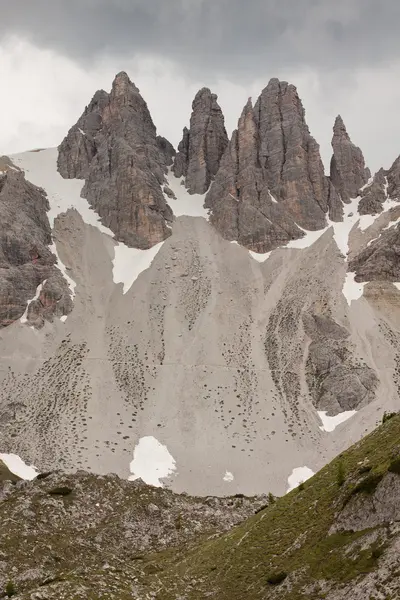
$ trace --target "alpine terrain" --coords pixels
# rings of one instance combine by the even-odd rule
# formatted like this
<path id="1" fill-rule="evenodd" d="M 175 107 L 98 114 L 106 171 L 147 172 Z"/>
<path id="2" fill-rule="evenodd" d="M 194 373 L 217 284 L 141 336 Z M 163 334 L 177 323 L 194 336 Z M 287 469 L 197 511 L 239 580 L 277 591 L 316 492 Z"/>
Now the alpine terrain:
<path id="1" fill-rule="evenodd" d="M 47 471 L 92 472 L 75 480 L 96 486 L 96 477 L 115 472 L 121 479 L 115 492 L 124 496 L 128 478 L 197 496 L 282 495 L 324 467 L 332 459 L 374 429 L 385 413 L 399 410 L 400 294 L 400 157 L 372 175 L 339 115 L 333 125 L 332 158 L 327 175 L 317 143 L 308 129 L 302 104 L 294 85 L 273 78 L 254 103 L 249 98 L 229 139 L 217 96 L 205 87 L 193 99 L 191 117 L 177 149 L 158 133 L 138 88 L 123 71 L 116 76 L 110 92 L 98 91 L 57 148 L 35 150 L 0 158 L 0 456 L 4 469 L 27 480 Z M 10 496 L 9 506 L 23 501 L 47 485 L 44 480 Z M 216 541 L 216 555 L 223 556 Z"/>

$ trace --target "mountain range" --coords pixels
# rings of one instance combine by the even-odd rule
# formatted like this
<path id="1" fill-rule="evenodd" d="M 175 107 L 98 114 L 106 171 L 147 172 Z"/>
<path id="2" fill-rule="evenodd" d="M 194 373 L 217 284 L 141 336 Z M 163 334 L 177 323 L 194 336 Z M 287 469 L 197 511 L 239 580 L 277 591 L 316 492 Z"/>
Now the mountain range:
<path id="1" fill-rule="evenodd" d="M 359 149 L 351 140 L 340 115 L 333 124 L 332 159 L 326 175 L 318 144 L 307 127 L 303 105 L 294 86 L 272 78 L 255 103 L 249 98 L 229 139 L 217 96 L 203 87 L 193 100 L 191 117 L 177 150 L 157 131 L 145 101 L 125 72 L 117 74 L 110 93 L 98 90 L 57 149 L 38 149 L 0 159 L 0 458 L 11 469 L 15 455 L 41 472 L 60 469 L 71 474 L 80 468 L 101 475 L 112 473 L 195 495 L 282 494 L 314 473 L 376 426 L 384 413 L 399 409 L 400 192 L 400 157 L 372 176 Z"/>

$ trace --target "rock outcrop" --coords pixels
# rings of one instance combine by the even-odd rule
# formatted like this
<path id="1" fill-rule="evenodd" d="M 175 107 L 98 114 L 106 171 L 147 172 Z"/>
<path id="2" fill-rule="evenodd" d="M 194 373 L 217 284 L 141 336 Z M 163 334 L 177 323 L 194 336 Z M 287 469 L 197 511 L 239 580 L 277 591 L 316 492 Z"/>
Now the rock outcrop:
<path id="1" fill-rule="evenodd" d="M 249 99 L 242 113 L 236 130 L 223 157 L 215 181 L 207 195 L 205 204 L 211 211 L 211 221 L 226 239 L 236 240 L 241 244 L 257 252 L 265 252 L 304 235 L 302 229 L 315 230 L 325 228 L 328 210 L 332 220 L 340 220 L 342 216 L 341 204 L 337 194 L 329 179 L 325 176 L 318 145 L 310 133 L 306 123 L 302 104 L 294 86 L 273 78 L 262 92 L 254 107 Z"/>
<path id="2" fill-rule="evenodd" d="M 390 198 L 395 199 L 400 199 L 400 155 L 394 162 L 390 169 L 386 173 L 388 186 L 387 190 L 387 194 Z"/>
<path id="3" fill-rule="evenodd" d="M 173 218 L 172 212 L 165 200 L 161 187 L 173 154 L 172 148 L 168 141 L 156 136 L 156 130 L 146 104 L 138 90 L 125 73 L 119 73 L 114 80 L 111 94 L 101 91 L 97 93 L 76 124 L 71 129 L 59 148 L 58 168 L 62 176 L 68 178 L 81 178 L 86 180 L 82 194 L 101 218 L 102 222 L 114 232 L 116 239 L 134 247 L 146 249 L 170 236 L 168 224 Z"/>
<path id="4" fill-rule="evenodd" d="M 349 262 L 349 271 L 356 273 L 355 280 L 359 282 L 382 281 L 400 282 L 400 226 L 395 224 L 387 229 L 383 230 L 380 236 L 360 252 L 354 259 Z"/>
<path id="5" fill-rule="evenodd" d="M 361 199 L 358 205 L 358 211 L 360 215 L 372 214 L 379 214 L 382 210 L 382 206 L 388 196 L 388 188 L 386 175 L 384 169 L 380 169 L 375 175 L 371 183 L 365 187 L 360 192 Z"/>
<path id="6" fill-rule="evenodd" d="M 61 316 L 67 314 L 73 307 L 67 284 L 60 272 L 55 266 L 56 260 L 49 247 L 52 241 L 50 226 L 46 212 L 50 209 L 44 191 L 27 181 L 22 172 L 10 167 L 0 179 L 0 327 L 7 326 L 22 317 L 27 309 L 25 318 L 30 325 L 42 326 L 45 319 L 51 321 L 54 315 Z"/>
<path id="7" fill-rule="evenodd" d="M 228 144 L 228 138 L 224 123 L 224 117 L 221 109 L 217 101 L 217 95 L 213 94 L 208 88 L 202 88 L 196 95 L 192 104 L 192 112 L 190 122 L 190 129 L 184 128 L 182 140 L 179 145 L 173 169 L 177 177 L 185 176 L 185 184 L 188 189 L 189 193 L 195 193 L 202 194 L 206 192 L 219 169 L 221 158 Z"/>
<path id="8" fill-rule="evenodd" d="M 348 203 L 351 198 L 355 198 L 359 195 L 359 191 L 368 181 L 371 175 L 369 169 L 365 167 L 365 163 L 362 151 L 356 146 L 352 142 L 348 134 L 344 123 L 340 115 L 336 118 L 333 130 L 333 137 L 332 142 L 333 154 L 330 167 L 330 177 L 334 186 L 339 193 L 343 202 Z"/>
<path id="9" fill-rule="evenodd" d="M 308 386 L 315 405 L 319 410 L 334 414 L 346 411 L 358 409 L 372 401 L 378 380 L 374 372 L 367 365 L 355 364 L 354 357 L 348 340 L 349 332 L 337 323 L 328 315 L 307 313 L 302 316 L 305 331 L 312 341 L 309 346 L 306 373 Z"/>

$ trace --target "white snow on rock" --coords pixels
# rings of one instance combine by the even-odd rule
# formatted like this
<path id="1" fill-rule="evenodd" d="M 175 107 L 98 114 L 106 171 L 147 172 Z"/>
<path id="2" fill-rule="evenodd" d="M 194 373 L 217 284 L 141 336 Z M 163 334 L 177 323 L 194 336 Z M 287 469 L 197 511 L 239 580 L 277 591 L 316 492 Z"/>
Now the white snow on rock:
<path id="1" fill-rule="evenodd" d="M 270 256 L 272 252 L 273 251 L 270 251 L 266 253 L 257 253 L 253 251 L 249 250 L 249 253 L 252 258 L 258 262 L 262 263 L 266 261 Z"/>
<path id="2" fill-rule="evenodd" d="M 302 230 L 305 234 L 305 236 L 301 238 L 294 240 L 289 241 L 284 247 L 291 249 L 293 248 L 298 249 L 302 249 L 310 247 L 314 243 L 329 229 L 329 226 L 323 229 L 315 231 L 306 230 L 301 227 L 297 224 L 296 224 L 298 228 Z"/>
<path id="3" fill-rule="evenodd" d="M 27 480 L 33 480 L 39 473 L 36 467 L 27 465 L 18 455 L 12 454 L 0 454 L 0 461 L 1 459 L 10 471 L 22 479 Z"/>
<path id="4" fill-rule="evenodd" d="M 202 217 L 208 220 L 209 217 L 208 210 L 203 207 L 206 194 L 189 194 L 184 184 L 184 178 L 177 178 L 169 167 L 167 178 L 168 182 L 168 187 L 172 190 L 176 197 L 176 199 L 170 198 L 165 194 L 165 198 L 176 217 L 183 216 Z"/>
<path id="5" fill-rule="evenodd" d="M 321 420 L 323 425 L 318 428 L 323 431 L 327 432 L 331 432 L 335 430 L 338 425 L 346 421 L 356 414 L 357 411 L 346 411 L 338 414 L 334 416 L 328 416 L 326 411 L 318 411 L 318 414 Z"/>
<path id="6" fill-rule="evenodd" d="M 62 322 L 66 322 L 67 318 L 67 315 L 64 315 L 60 317 L 60 321 Z"/>
<path id="7" fill-rule="evenodd" d="M 288 478 L 288 483 L 289 487 L 286 493 L 288 493 L 299 486 L 303 482 L 311 478 L 315 473 L 311 469 L 306 466 L 302 467 L 294 468 L 291 474 Z"/>
<path id="8" fill-rule="evenodd" d="M 102 224 L 98 215 L 90 206 L 86 199 L 80 196 L 85 181 L 78 179 L 64 179 L 57 170 L 58 148 L 51 148 L 43 150 L 27 152 L 14 155 L 10 157 L 17 166 L 24 170 L 27 180 L 45 190 L 49 199 L 50 209 L 47 214 L 49 219 L 51 228 L 54 229 L 54 222 L 57 216 L 72 208 L 77 210 L 86 224 L 96 227 L 100 232 L 114 239 L 114 233 Z M 128 291 L 141 272 L 149 267 L 154 257 L 160 248 L 161 243 L 148 250 L 141 250 L 130 248 L 123 243 L 119 243 L 114 240 L 115 245 L 115 253 L 113 261 L 113 277 L 114 283 L 124 283 L 124 294 Z M 66 267 L 62 262 L 57 252 L 56 244 L 54 242 L 50 248 L 57 257 L 58 265 L 69 285 L 74 298 L 76 284 L 68 274 Z"/>
<path id="9" fill-rule="evenodd" d="M 400 289 L 400 282 L 393 282 L 393 284 L 399 291 Z"/>
<path id="10" fill-rule="evenodd" d="M 22 323 L 27 323 L 27 320 L 28 310 L 31 303 L 39 298 L 41 292 L 43 287 L 47 280 L 46 280 L 39 284 L 36 290 L 35 296 L 30 300 L 28 301 L 27 306 L 23 315 L 21 316 L 20 321 Z"/>
<path id="11" fill-rule="evenodd" d="M 228 471 L 226 471 L 224 477 L 223 476 L 223 481 L 228 482 L 232 482 L 234 479 L 234 477 L 232 473 Z"/>
<path id="12" fill-rule="evenodd" d="M 75 295 L 76 282 L 71 278 L 67 271 L 67 268 L 61 260 L 58 253 L 55 241 L 54 240 L 50 247 L 51 252 L 56 256 L 57 260 L 57 265 L 59 269 L 62 273 L 67 282 L 71 292 L 72 299 L 74 299 Z"/>
<path id="13" fill-rule="evenodd" d="M 113 232 L 102 224 L 98 215 L 90 206 L 86 199 L 80 196 L 84 184 L 84 180 L 78 179 L 65 179 L 58 173 L 57 166 L 58 148 L 45 149 L 45 150 L 26 152 L 21 154 L 17 154 L 10 157 L 16 165 L 24 170 L 27 180 L 36 185 L 43 188 L 47 194 L 50 205 L 50 209 L 47 214 L 49 219 L 51 228 L 53 229 L 55 218 L 60 214 L 65 212 L 71 208 L 75 208 L 80 214 L 85 223 L 95 226 L 102 232 L 113 237 Z"/>
<path id="14" fill-rule="evenodd" d="M 149 268 L 151 264 L 164 242 L 160 242 L 151 248 L 146 250 L 142 250 L 128 247 L 124 244 L 119 244 L 114 248 L 115 253 L 113 261 L 113 279 L 116 284 L 123 283 L 123 294 L 127 293 L 140 274 L 144 271 Z"/>
<path id="15" fill-rule="evenodd" d="M 133 452 L 133 459 L 130 464 L 130 470 L 132 474 L 128 480 L 134 480 L 140 478 L 146 483 L 158 487 L 162 487 L 162 483 L 160 480 L 172 474 L 176 469 L 176 463 L 166 446 L 162 445 L 157 439 L 152 436 L 141 437 Z"/>
<path id="16" fill-rule="evenodd" d="M 355 272 L 347 272 L 346 275 L 343 287 L 342 292 L 346 299 L 349 306 L 353 300 L 359 299 L 363 294 L 364 287 L 367 282 L 363 282 L 359 283 L 355 281 Z"/>

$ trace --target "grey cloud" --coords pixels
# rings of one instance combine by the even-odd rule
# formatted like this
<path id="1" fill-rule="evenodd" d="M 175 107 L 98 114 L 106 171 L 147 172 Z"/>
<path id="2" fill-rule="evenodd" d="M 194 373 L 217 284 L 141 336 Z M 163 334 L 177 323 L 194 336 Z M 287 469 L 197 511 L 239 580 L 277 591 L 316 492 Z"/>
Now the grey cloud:
<path id="1" fill-rule="evenodd" d="M 242 81 L 246 76 L 279 74 L 279 69 L 306 65 L 322 70 L 375 64 L 399 56 L 398 25 L 400 18 L 400 3 L 396 0 L 324 0 L 200 0 L 67 0 L 0 0 L 1 15 L 0 26 L 0 38 L 13 34 L 26 37 L 39 46 L 54 49 L 88 65 L 102 53 L 124 55 L 141 54 L 161 56 L 180 63 L 187 72 L 200 73 L 206 69 L 210 74 L 230 76 L 240 74 Z"/>

